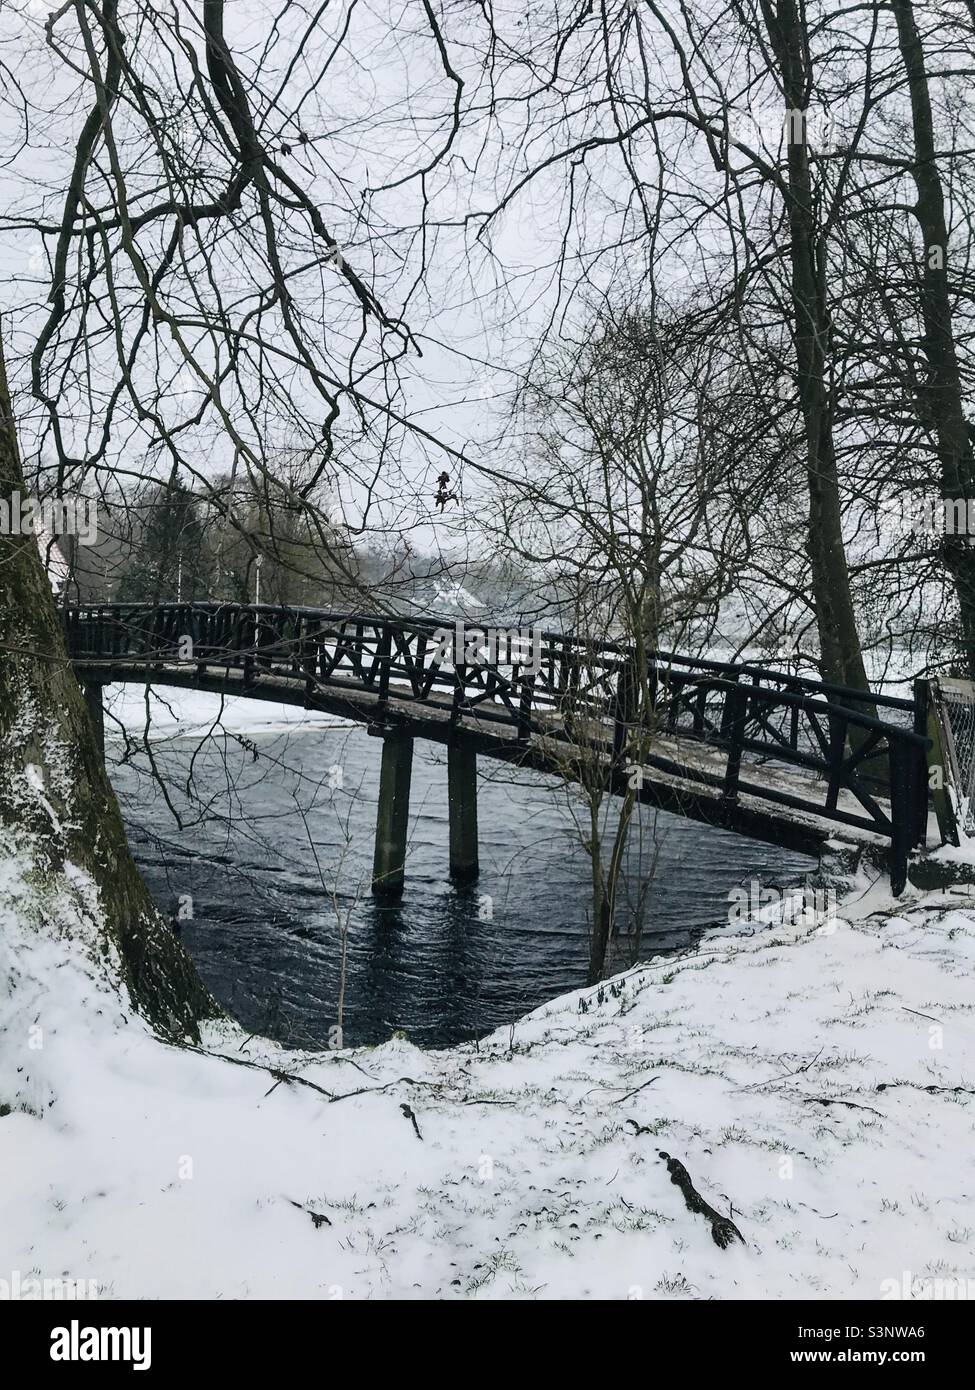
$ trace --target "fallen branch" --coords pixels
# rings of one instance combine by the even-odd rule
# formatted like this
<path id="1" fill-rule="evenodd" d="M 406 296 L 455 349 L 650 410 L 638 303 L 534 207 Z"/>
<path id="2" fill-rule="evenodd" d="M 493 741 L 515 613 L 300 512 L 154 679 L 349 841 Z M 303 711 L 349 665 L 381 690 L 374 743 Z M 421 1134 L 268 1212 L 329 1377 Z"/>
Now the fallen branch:
<path id="1" fill-rule="evenodd" d="M 882 1113 L 871 1108 L 844 1099 L 813 1096 L 802 1096 L 803 1103 L 813 1103 L 825 1106 L 836 1105 L 865 1111 L 881 1118 L 886 1118 Z"/>
<path id="2" fill-rule="evenodd" d="M 702 1215 L 710 1222 L 712 1238 L 719 1248 L 725 1249 L 736 1239 L 745 1245 L 744 1237 L 733 1222 L 716 1211 L 701 1195 L 695 1188 L 687 1170 L 682 1163 L 665 1152 L 658 1150 L 660 1159 L 665 1160 L 671 1180 L 682 1191 L 688 1211 Z"/>
<path id="3" fill-rule="evenodd" d="M 223 1053 L 215 1052 L 187 1043 L 171 1044 L 181 1050 L 191 1051 L 208 1058 L 223 1061 L 250 1069 L 263 1071 L 275 1079 L 275 1084 L 264 1095 L 269 1095 L 279 1084 L 299 1084 L 311 1089 L 322 1095 L 331 1102 L 335 1097 L 328 1090 L 314 1082 L 298 1074 L 286 1072 L 279 1068 Z"/>
<path id="4" fill-rule="evenodd" d="M 398 1085 L 407 1084 L 419 1087 L 424 1086 L 436 1090 L 443 1090 L 446 1083 L 442 1082 L 429 1082 L 404 1076 L 376 1086 L 359 1088 L 349 1092 L 329 1096 L 330 1104 L 346 1099 L 371 1094 L 378 1094 Z"/>

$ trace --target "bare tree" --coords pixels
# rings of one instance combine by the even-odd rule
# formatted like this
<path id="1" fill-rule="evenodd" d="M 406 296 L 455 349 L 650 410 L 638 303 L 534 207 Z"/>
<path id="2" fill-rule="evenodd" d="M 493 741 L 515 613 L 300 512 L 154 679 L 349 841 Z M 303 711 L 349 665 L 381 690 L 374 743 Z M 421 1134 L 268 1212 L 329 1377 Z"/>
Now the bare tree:
<path id="1" fill-rule="evenodd" d="M 360 171 L 336 161 L 323 136 L 334 114 L 321 94 L 325 82 L 350 99 L 345 115 L 354 121 L 373 106 L 347 20 L 286 6 L 266 43 L 246 42 L 246 17 L 226 15 L 223 0 L 206 0 L 199 11 L 106 1 L 105 5 L 69 4 L 49 14 L 41 29 L 28 9 L 6 43 L 1 77 L 9 114 L 22 125 L 16 172 L 29 172 L 38 139 L 53 152 L 74 144 L 64 168 L 22 180 L 18 203 L 2 220 L 8 235 L 36 237 L 47 302 L 38 305 L 17 290 L 17 314 L 8 318 L 15 372 L 25 369 L 30 394 L 19 395 L 34 478 L 58 495 L 85 489 L 102 498 L 132 497 L 133 484 L 179 476 L 256 554 L 276 551 L 285 570 L 321 574 L 321 557 L 350 607 L 360 602 L 359 575 L 350 561 L 352 538 L 386 534 L 415 505 L 432 454 L 444 455 L 431 431 L 411 425 L 402 396 L 401 364 L 420 347 L 404 316 L 429 254 L 408 213 L 398 227 L 359 200 Z M 66 658 L 54 602 L 32 538 L 0 535 L 0 725 L 3 747 L 2 821 L 34 834 L 40 859 L 89 869 L 101 895 L 106 931 L 118 947 L 133 1001 L 160 1025 L 180 1031 L 213 1006 L 181 948 L 153 910 L 128 853 L 117 806 L 99 760 L 84 703 Z M 457 81 L 446 58 L 435 10 L 425 5 L 414 36 L 438 62 L 445 109 L 455 109 Z M 422 177 L 430 156 L 407 111 L 384 164 L 391 175 L 407 156 Z M 2 496 L 23 486 L 12 416 L 4 387 Z M 383 41 L 405 72 L 401 28 L 364 19 L 363 42 Z M 259 500 L 261 524 L 237 515 L 232 499 L 238 482 Z M 404 470 L 399 451 L 411 429 L 420 456 Z M 285 513 L 302 518 L 283 540 L 275 528 Z M 300 481 L 281 462 L 283 453 L 303 459 Z M 342 535 L 321 493 L 339 500 Z M 13 74 L 17 64 L 30 75 L 28 92 Z M 314 566 L 299 552 L 316 546 Z"/>
<path id="2" fill-rule="evenodd" d="M 609 965 L 623 907 L 621 898 L 642 789 L 641 772 L 657 730 L 657 689 L 651 671 L 662 645 L 672 650 L 707 640 L 714 630 L 714 615 L 734 582 L 733 554 L 745 551 L 737 478 L 724 436 L 712 427 L 715 404 L 708 392 L 727 385 L 727 370 L 708 345 L 694 340 L 683 317 L 656 324 L 638 311 L 605 309 L 585 327 L 578 343 L 542 355 L 522 398 L 521 419 L 527 464 L 522 475 L 510 474 L 497 499 L 498 543 L 562 596 L 562 622 L 574 637 L 557 718 L 565 739 L 550 750 L 567 784 L 582 791 L 580 839 L 590 860 L 592 884 L 591 980 L 599 979 Z M 640 920 L 657 852 L 640 843 L 636 875 Z M 605 708 L 616 703 L 623 739 L 608 749 Z M 611 669 L 601 648 L 615 635 L 630 654 Z"/>

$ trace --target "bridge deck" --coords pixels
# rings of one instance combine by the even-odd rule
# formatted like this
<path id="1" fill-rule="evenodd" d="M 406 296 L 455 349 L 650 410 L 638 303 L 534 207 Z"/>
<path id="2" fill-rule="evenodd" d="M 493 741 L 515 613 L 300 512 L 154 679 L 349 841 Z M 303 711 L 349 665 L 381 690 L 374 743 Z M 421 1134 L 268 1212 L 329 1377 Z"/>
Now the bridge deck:
<path id="1" fill-rule="evenodd" d="M 141 664 L 90 660 L 75 664 L 79 679 L 104 683 L 133 682 L 199 689 L 217 694 L 295 705 L 339 716 L 378 730 L 399 727 L 417 737 L 444 744 L 461 739 L 483 756 L 555 775 L 582 752 L 577 746 L 535 733 L 526 743 L 512 724 L 494 721 L 483 707 L 454 717 L 450 695 L 433 692 L 422 703 L 411 699 L 406 682 L 390 681 L 392 700 L 385 700 L 350 681 L 335 680 L 309 694 L 302 679 L 272 671 L 261 672 L 260 681 L 248 680 L 242 671 L 224 665 L 175 663 Z M 879 833 L 787 804 L 768 805 L 770 795 L 809 801 L 819 780 L 812 774 L 769 757 L 744 755 L 741 781 L 735 801 L 722 795 L 727 752 L 675 734 L 662 732 L 654 736 L 652 748 L 655 758 L 674 767 L 646 766 L 640 772 L 640 800 L 667 811 L 740 833 L 754 839 L 816 856 L 827 839 L 883 848 L 890 842 Z M 846 790 L 837 796 L 837 812 L 853 816 L 862 811 L 860 802 Z M 608 751 L 605 759 L 614 791 L 623 791 L 630 774 L 612 773 Z M 878 795 L 877 804 L 889 814 L 889 800 Z M 550 714 L 545 722 L 560 728 L 559 716 Z M 747 789 L 753 776 L 761 780 L 752 793 Z"/>
<path id="2" fill-rule="evenodd" d="M 637 775 L 639 798 L 669 811 L 812 854 L 833 837 L 888 848 L 892 887 L 899 893 L 906 881 L 909 856 L 928 834 L 929 693 L 917 682 L 912 699 L 848 689 L 792 673 L 674 653 L 639 651 L 633 645 L 561 632 L 532 633 L 529 650 L 492 629 L 455 630 L 432 619 L 340 614 L 320 609 L 210 602 L 78 607 L 64 613 L 69 654 L 82 680 L 163 683 L 286 702 L 344 716 L 382 731 L 429 739 L 580 782 L 595 765 L 611 793 L 622 793 Z M 384 751 L 384 766 L 395 764 L 391 743 Z"/>

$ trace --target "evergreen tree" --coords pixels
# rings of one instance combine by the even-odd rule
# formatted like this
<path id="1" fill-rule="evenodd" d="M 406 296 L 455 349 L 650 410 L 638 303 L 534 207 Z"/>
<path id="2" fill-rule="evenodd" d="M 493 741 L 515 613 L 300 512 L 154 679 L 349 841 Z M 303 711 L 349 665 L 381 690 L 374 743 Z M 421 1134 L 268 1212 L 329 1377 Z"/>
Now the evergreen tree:
<path id="1" fill-rule="evenodd" d="M 209 597 L 210 568 L 203 515 L 198 500 L 176 474 L 165 482 L 153 485 L 136 509 L 141 517 L 133 554 L 119 586 L 118 597 L 119 602 L 189 602 Z"/>

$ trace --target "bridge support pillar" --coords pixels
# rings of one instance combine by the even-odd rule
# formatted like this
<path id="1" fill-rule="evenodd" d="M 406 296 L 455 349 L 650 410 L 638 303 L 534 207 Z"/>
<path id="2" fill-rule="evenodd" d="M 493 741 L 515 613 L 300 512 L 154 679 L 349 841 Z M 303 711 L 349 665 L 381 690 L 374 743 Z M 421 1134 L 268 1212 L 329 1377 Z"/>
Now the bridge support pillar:
<path id="1" fill-rule="evenodd" d="M 409 814 L 409 805 L 413 750 L 413 738 L 398 730 L 387 730 L 382 733 L 383 743 L 374 855 L 372 890 L 377 896 L 398 897 L 403 891 Z"/>
<path id="2" fill-rule="evenodd" d="M 97 747 L 101 758 L 104 763 L 105 749 L 104 716 L 102 693 L 102 683 L 86 681 L 82 683 L 82 690 L 93 728 Z"/>
<path id="3" fill-rule="evenodd" d="M 450 876 L 458 882 L 470 882 L 478 877 L 477 781 L 476 754 L 468 747 L 459 743 L 450 743 L 448 747 L 448 791 Z"/>

